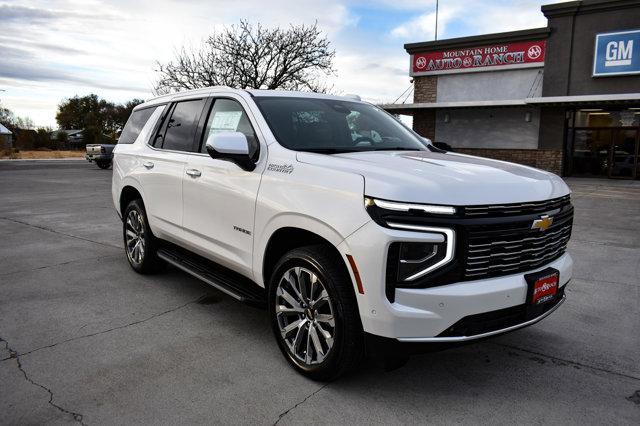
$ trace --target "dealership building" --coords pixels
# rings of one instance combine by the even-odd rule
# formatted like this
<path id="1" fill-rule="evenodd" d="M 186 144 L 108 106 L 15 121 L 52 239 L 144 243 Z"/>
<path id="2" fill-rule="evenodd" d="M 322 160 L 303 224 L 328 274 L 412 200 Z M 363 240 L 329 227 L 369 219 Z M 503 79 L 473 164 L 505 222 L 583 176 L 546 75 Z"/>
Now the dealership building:
<path id="1" fill-rule="evenodd" d="M 455 151 L 526 164 L 567 176 L 583 176 L 640 179 L 640 0 L 584 0 L 541 6 L 548 21 L 547 27 L 519 31 L 407 44 L 405 48 L 410 57 L 410 74 L 413 79 L 414 103 L 384 105 L 393 114 L 413 115 L 413 127 L 419 134 L 451 146 Z"/>

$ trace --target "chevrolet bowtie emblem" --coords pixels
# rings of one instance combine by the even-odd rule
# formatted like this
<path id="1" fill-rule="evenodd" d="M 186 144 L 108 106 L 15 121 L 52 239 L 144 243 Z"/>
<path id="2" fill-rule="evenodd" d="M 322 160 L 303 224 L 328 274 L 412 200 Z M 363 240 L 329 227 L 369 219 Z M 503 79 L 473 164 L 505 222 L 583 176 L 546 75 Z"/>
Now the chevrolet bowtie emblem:
<path id="1" fill-rule="evenodd" d="M 540 231 L 544 231 L 550 227 L 552 225 L 553 221 L 553 217 L 549 217 L 548 215 L 544 215 L 539 219 L 534 220 L 532 224 L 531 229 L 539 229 Z"/>

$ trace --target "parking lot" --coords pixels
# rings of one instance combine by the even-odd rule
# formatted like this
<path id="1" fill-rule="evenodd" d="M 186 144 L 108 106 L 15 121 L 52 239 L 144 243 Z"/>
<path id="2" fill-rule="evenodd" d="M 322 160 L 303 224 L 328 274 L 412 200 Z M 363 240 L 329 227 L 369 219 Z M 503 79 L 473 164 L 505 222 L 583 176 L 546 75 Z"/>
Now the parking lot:
<path id="1" fill-rule="evenodd" d="M 567 290 L 567 301 L 554 315 L 531 327 L 480 343 L 412 358 L 405 367 L 389 372 L 368 364 L 356 373 L 331 384 L 314 383 L 295 373 L 282 357 L 273 338 L 265 312 L 239 303 L 174 268 L 155 276 L 137 276 L 128 265 L 121 244 L 121 225 L 110 201 L 111 171 L 77 161 L 0 162 L 0 422 L 4 424 L 67 423 L 102 424 L 106 423 L 359 424 L 489 423 L 640 424 L 640 181 L 569 180 L 577 216 L 570 248 L 575 261 L 574 277 Z"/>

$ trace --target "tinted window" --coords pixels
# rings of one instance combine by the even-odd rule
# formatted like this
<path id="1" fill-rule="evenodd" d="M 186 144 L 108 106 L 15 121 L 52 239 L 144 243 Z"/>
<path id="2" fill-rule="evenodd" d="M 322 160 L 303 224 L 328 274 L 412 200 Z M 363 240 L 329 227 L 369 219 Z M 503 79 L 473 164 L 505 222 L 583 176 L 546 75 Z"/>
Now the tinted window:
<path id="1" fill-rule="evenodd" d="M 156 107 L 152 107 L 133 111 L 120 135 L 118 142 L 120 144 L 130 144 L 134 143 L 146 123 L 151 115 L 155 111 Z"/>
<path id="2" fill-rule="evenodd" d="M 184 101 L 176 104 L 168 121 L 165 132 L 162 148 L 165 149 L 183 151 L 192 151 L 194 138 L 198 123 L 205 101 L 202 99 L 198 100 Z"/>
<path id="3" fill-rule="evenodd" d="M 280 144 L 290 149 L 331 153 L 342 152 L 386 150 L 425 150 L 426 146 L 417 136 L 388 114 L 373 105 L 363 103 L 328 99 L 273 97 L 257 97 L 256 101 L 272 131 Z"/>
<path id="4" fill-rule="evenodd" d="M 206 152 L 206 142 L 210 134 L 222 132 L 241 132 L 246 136 L 249 144 L 249 153 L 252 158 L 257 158 L 258 154 L 258 142 L 253 128 L 246 113 L 242 107 L 237 101 L 229 99 L 216 99 L 212 107 L 205 129 L 201 152 Z"/>

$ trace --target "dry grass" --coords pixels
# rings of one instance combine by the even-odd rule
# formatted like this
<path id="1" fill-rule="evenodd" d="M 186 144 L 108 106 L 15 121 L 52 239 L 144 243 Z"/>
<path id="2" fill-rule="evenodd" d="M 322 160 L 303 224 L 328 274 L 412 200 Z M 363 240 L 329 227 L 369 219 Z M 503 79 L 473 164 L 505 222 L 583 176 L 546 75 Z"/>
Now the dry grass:
<path id="1" fill-rule="evenodd" d="M 8 150 L 0 150 L 0 159 L 45 159 L 68 158 L 84 158 L 86 152 L 82 151 L 26 151 L 12 152 Z"/>

